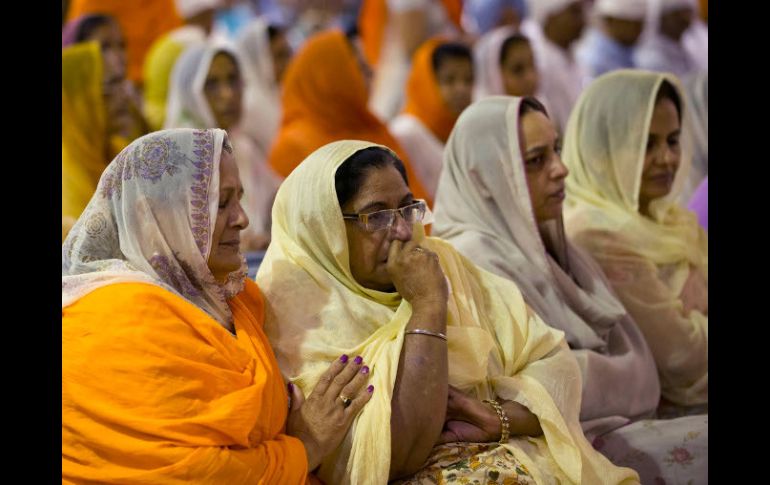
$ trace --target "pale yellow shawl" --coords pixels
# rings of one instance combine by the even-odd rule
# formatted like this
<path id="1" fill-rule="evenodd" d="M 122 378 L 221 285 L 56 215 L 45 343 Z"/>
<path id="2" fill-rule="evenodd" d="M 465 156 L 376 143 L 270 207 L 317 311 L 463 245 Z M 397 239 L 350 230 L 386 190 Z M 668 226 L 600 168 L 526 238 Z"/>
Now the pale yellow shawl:
<path id="1" fill-rule="evenodd" d="M 355 141 L 339 141 L 317 149 L 294 170 L 279 189 L 273 209 L 272 242 L 256 278 L 266 297 L 266 331 L 284 373 L 309 395 L 324 369 L 342 354 L 361 355 L 373 371 L 370 381 L 375 387 L 373 398 L 358 416 L 341 446 L 323 462 L 318 475 L 329 484 L 386 484 L 390 465 L 390 432 L 391 398 L 403 341 L 403 331 L 411 315 L 411 306 L 396 293 L 385 293 L 364 288 L 355 281 L 350 271 L 345 228 L 335 190 L 334 174 L 339 166 L 354 153 L 375 144 Z M 437 253 L 451 288 L 448 311 L 449 383 L 480 399 L 496 396 L 522 403 L 538 416 L 545 435 L 538 438 L 513 438 L 505 445 L 532 473 L 539 483 L 638 483 L 637 474 L 630 469 L 615 467 L 585 440 L 578 420 L 581 388 L 580 370 L 560 331 L 549 328 L 526 305 L 515 284 L 476 267 L 444 241 L 427 237 L 422 244 Z M 420 226 L 415 227 L 416 238 L 426 238 Z"/>
<path id="2" fill-rule="evenodd" d="M 689 170 L 690 160 L 683 92 L 677 79 L 673 75 L 634 70 L 619 70 L 600 77 L 583 92 L 572 113 L 567 127 L 562 158 L 570 170 L 565 208 L 565 224 L 570 239 L 590 252 L 600 264 L 626 307 L 642 330 L 656 360 L 664 397 L 683 405 L 704 404 L 708 399 L 708 240 L 693 213 L 679 206 L 676 199 Z M 670 194 L 650 203 L 650 218 L 639 213 L 639 193 L 648 133 L 658 90 L 664 78 L 675 86 L 682 100 L 682 160 Z"/>

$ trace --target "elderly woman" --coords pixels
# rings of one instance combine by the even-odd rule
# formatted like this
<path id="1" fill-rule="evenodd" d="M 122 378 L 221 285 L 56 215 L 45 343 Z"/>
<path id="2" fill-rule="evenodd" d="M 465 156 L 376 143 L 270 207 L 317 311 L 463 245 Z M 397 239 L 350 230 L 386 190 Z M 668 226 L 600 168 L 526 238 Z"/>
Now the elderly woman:
<path id="1" fill-rule="evenodd" d="M 64 482 L 133 483 L 304 483 L 323 457 L 338 446 L 356 415 L 373 394 L 373 386 L 366 387 L 368 369 L 360 359 L 335 356 L 306 401 L 296 387 L 290 404 L 280 371 L 263 329 L 263 301 L 259 288 L 245 277 L 245 263 L 239 251 L 239 234 L 249 223 L 239 201 L 244 192 L 225 131 L 180 129 L 152 133 L 132 143 L 107 167 L 96 192 L 62 247 L 62 477 Z M 338 397 L 341 393 L 349 399 L 344 405 Z"/>
<path id="2" fill-rule="evenodd" d="M 379 390 L 334 454 L 325 459 L 318 473 L 327 483 L 381 484 L 398 478 L 407 483 L 434 483 L 437 479 L 506 480 L 521 483 L 638 483 L 634 471 L 614 466 L 587 443 L 578 420 L 580 401 L 580 371 L 560 331 L 550 329 L 526 306 L 515 284 L 479 269 L 440 239 L 426 238 L 422 224 L 428 222 L 425 202 L 412 197 L 403 165 L 392 150 L 368 142 L 339 141 L 320 148 L 300 164 L 279 189 L 274 208 L 272 242 L 257 277 L 266 297 L 266 331 L 282 368 L 302 389 L 310 389 L 319 379 L 330 356 L 342 353 L 362 355 L 370 364 L 373 384 Z"/>
<path id="3" fill-rule="evenodd" d="M 565 211 L 566 230 L 571 240 L 589 252 L 601 266 L 624 305 L 645 336 L 657 364 L 664 399 L 691 411 L 707 410 L 708 396 L 708 239 L 693 213 L 681 207 L 676 200 L 690 162 L 690 153 L 683 144 L 690 139 L 682 132 L 685 113 L 682 91 L 675 76 L 636 70 L 622 70 L 600 77 L 583 93 L 570 119 L 565 140 L 563 159 L 570 172 Z"/>
<path id="4" fill-rule="evenodd" d="M 639 472 L 643 483 L 652 483 L 661 478 L 668 483 L 681 483 L 685 477 L 699 484 L 705 479 L 707 460 L 707 416 L 695 416 L 666 421 L 651 421 L 660 398 L 660 386 L 654 360 L 641 332 L 615 295 L 601 270 L 588 254 L 572 245 L 565 237 L 561 213 L 568 172 L 559 157 L 560 141 L 543 105 L 533 98 L 493 97 L 475 103 L 461 116 L 451 137 L 445 157 L 445 171 L 440 182 L 433 234 L 449 241 L 462 253 L 481 267 L 516 283 L 528 304 L 551 326 L 563 330 L 582 371 L 583 395 L 580 418 L 587 437 L 595 438 L 594 445 L 617 464 L 632 467 Z M 680 444 L 697 459 L 686 468 L 665 466 L 673 448 Z M 682 443 L 689 433 L 696 433 L 698 439 Z"/>
<path id="5" fill-rule="evenodd" d="M 264 250 L 269 243 L 270 221 L 270 212 L 275 194 L 282 179 L 266 164 L 266 153 L 242 130 L 244 88 L 242 63 L 238 54 L 226 44 L 219 44 L 202 42 L 193 44 L 178 59 L 172 73 L 165 123 L 166 128 L 188 127 L 195 128 L 222 128 L 230 132 L 245 187 L 244 207 L 251 223 L 241 239 L 244 251 Z"/>

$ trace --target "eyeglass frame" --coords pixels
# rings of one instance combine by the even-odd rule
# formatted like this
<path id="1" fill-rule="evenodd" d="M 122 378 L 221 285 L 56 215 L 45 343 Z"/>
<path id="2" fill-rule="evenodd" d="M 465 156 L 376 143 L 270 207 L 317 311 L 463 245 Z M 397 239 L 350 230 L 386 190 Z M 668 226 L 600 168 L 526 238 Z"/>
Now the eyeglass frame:
<path id="1" fill-rule="evenodd" d="M 405 206 L 395 209 L 385 209 L 367 213 L 342 213 L 343 220 L 353 220 L 359 223 L 360 227 L 361 227 L 368 232 L 375 232 L 386 229 L 391 229 L 396 219 L 396 214 L 397 212 L 404 221 L 407 221 L 403 211 L 415 205 L 422 204 L 424 208 L 423 216 L 419 222 L 424 225 L 432 223 L 431 217 L 432 213 L 427 203 L 424 199 L 414 199 L 413 202 Z M 393 213 L 390 223 L 386 226 L 382 228 L 371 230 L 368 227 L 368 218 L 375 214 L 383 213 L 388 212 Z M 428 222 L 424 222 L 427 218 Z"/>

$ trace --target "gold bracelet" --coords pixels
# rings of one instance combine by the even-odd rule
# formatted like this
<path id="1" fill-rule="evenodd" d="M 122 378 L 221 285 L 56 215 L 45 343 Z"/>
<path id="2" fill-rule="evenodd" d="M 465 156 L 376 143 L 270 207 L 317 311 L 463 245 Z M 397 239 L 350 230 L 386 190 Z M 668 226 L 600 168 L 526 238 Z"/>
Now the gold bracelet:
<path id="1" fill-rule="evenodd" d="M 509 438 L 509 421 L 507 415 L 500 404 L 495 400 L 490 400 L 486 399 L 488 400 L 483 400 L 484 403 L 489 403 L 493 407 L 499 418 L 501 422 L 501 437 L 499 441 L 500 444 L 504 444 L 508 442 Z"/>
<path id="2" fill-rule="evenodd" d="M 405 335 L 410 334 L 426 335 L 436 337 L 447 341 L 447 338 L 445 334 L 438 332 L 434 332 L 426 330 L 420 329 L 416 329 L 410 330 L 404 332 Z"/>

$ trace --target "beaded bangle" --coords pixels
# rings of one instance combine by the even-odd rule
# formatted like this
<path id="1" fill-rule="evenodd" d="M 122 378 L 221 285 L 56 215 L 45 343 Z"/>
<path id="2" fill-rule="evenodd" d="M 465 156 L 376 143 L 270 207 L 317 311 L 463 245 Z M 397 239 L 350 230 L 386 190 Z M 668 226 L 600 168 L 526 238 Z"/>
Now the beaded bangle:
<path id="1" fill-rule="evenodd" d="M 501 422 L 501 436 L 499 442 L 500 444 L 504 444 L 508 442 L 509 438 L 509 421 L 507 415 L 500 404 L 494 400 L 483 400 L 484 403 L 488 403 L 493 407 L 499 418 Z"/>
<path id="2" fill-rule="evenodd" d="M 425 335 L 439 338 L 445 340 L 446 342 L 447 338 L 445 334 L 421 329 L 416 329 L 412 330 L 404 331 L 404 334 L 412 334 Z"/>

